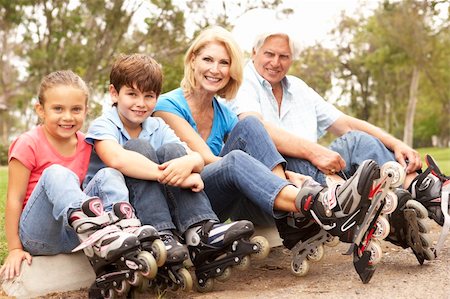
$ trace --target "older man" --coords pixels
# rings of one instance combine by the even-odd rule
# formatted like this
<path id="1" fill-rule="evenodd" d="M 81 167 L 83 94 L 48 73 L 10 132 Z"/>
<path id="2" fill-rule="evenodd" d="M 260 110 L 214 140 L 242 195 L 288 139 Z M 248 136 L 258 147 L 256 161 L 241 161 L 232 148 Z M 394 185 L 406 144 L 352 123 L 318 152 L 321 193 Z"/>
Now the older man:
<path id="1" fill-rule="evenodd" d="M 380 165 L 390 161 L 397 161 L 405 167 L 407 174 L 404 185 L 427 207 L 429 216 L 442 225 L 444 217 L 439 207 L 439 201 L 442 182 L 431 176 L 426 180 L 415 172 L 422 167 L 421 159 L 417 151 L 379 128 L 367 122 L 345 114 L 326 101 L 299 78 L 287 74 L 298 51 L 290 35 L 280 32 L 267 32 L 257 37 L 253 47 L 251 59 L 245 67 L 243 83 L 235 99 L 231 104 L 232 109 L 242 118 L 251 115 L 259 117 L 263 122 L 278 150 L 287 159 L 287 169 L 300 173 L 310 175 L 317 181 L 325 184 L 326 175 L 337 173 L 344 178 L 349 177 L 365 159 L 373 159 Z M 318 139 L 327 131 L 339 137 L 327 148 L 318 144 Z M 412 197 L 408 192 L 400 192 L 400 203 L 397 214 L 401 213 L 405 202 Z M 394 229 L 407 231 L 409 224 L 404 221 Z M 429 180 L 433 180 L 428 189 L 424 184 Z M 404 239 L 404 235 L 395 238 Z M 411 244 L 402 243 L 404 247 Z"/>

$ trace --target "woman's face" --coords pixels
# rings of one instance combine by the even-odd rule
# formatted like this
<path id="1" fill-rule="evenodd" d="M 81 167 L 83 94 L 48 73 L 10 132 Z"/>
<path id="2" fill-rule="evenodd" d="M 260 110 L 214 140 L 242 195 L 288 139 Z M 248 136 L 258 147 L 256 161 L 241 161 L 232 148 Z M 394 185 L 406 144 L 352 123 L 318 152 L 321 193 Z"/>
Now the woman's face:
<path id="1" fill-rule="evenodd" d="M 227 85 L 230 79 L 230 71 L 231 59 L 226 48 L 222 43 L 216 42 L 211 42 L 203 47 L 197 55 L 194 55 L 191 61 L 191 67 L 193 68 L 196 85 L 198 89 L 215 94 L 220 90 Z"/>

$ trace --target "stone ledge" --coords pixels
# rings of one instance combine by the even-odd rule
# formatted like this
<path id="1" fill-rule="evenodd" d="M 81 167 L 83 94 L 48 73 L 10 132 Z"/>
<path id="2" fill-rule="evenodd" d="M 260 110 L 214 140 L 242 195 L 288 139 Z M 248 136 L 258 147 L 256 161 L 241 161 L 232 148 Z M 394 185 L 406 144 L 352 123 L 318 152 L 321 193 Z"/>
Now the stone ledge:
<path id="1" fill-rule="evenodd" d="M 87 288 L 95 281 L 95 274 L 88 260 L 82 251 L 71 254 L 63 254 L 52 256 L 34 256 L 30 267 L 25 260 L 22 264 L 21 275 L 12 280 L 2 282 L 2 290 L 9 296 L 20 298 L 31 298 L 48 294 L 54 292 L 61 292 L 77 290 L 83 288 Z"/>

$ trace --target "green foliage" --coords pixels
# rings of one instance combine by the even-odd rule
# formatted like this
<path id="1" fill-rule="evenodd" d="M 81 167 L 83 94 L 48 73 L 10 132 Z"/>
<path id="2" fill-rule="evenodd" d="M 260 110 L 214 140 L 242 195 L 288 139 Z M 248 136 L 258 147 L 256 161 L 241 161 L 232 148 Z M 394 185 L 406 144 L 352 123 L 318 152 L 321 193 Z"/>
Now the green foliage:
<path id="1" fill-rule="evenodd" d="M 8 252 L 5 231 L 4 226 L 5 228 L 5 222 L 4 224 L 5 219 L 4 216 L 5 212 L 6 198 L 8 180 L 7 171 L 7 167 L 1 166 L 0 167 L 0 222 L 0 264 L 3 264 L 3 262 L 6 257 Z"/>
<path id="2" fill-rule="evenodd" d="M 0 143 L 0 166 L 7 165 L 8 155 L 8 149 L 9 147 L 4 144 Z"/>

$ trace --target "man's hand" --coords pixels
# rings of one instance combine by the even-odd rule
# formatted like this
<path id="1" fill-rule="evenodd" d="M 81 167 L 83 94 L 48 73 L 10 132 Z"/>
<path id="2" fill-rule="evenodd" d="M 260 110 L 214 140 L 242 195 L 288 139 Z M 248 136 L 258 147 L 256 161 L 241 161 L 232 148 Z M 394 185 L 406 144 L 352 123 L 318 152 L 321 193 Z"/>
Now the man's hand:
<path id="1" fill-rule="evenodd" d="M 397 142 L 393 148 L 394 154 L 396 159 L 403 167 L 407 166 L 406 171 L 407 174 L 411 173 L 417 170 L 422 168 L 422 163 L 421 158 L 418 152 L 402 142 Z M 407 159 L 408 163 L 405 163 Z"/>
<path id="2" fill-rule="evenodd" d="M 327 175 L 334 174 L 346 168 L 346 163 L 339 153 L 333 151 L 329 149 L 319 145 L 314 148 L 313 155 L 309 161 L 318 168 L 322 172 Z"/>
<path id="3" fill-rule="evenodd" d="M 27 252 L 20 248 L 18 248 L 10 251 L 3 265 L 0 269 L 0 277 L 6 280 L 9 280 L 20 274 L 21 266 L 23 260 L 26 260 L 30 266 L 32 260 L 32 256 Z"/>

